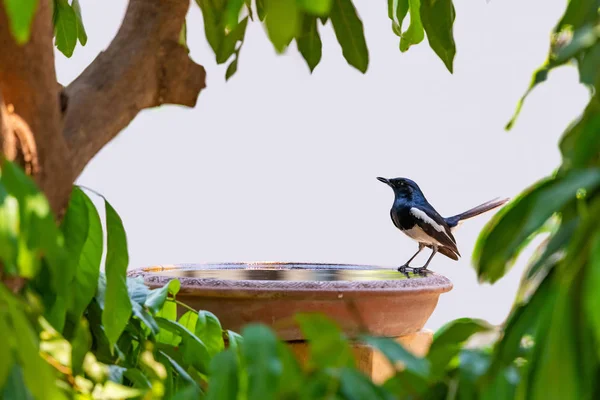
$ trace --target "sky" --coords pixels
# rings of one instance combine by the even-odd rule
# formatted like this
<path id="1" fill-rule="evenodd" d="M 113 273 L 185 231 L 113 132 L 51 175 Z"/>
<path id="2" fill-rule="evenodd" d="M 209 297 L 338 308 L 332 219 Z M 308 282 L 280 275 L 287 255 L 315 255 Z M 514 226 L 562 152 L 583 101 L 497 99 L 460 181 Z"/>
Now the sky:
<path id="1" fill-rule="evenodd" d="M 91 161 L 76 182 L 104 194 L 121 216 L 127 232 L 131 268 L 165 264 L 246 261 L 288 261 L 363 264 L 389 268 L 400 266 L 416 251 L 417 245 L 394 227 L 389 216 L 394 194 L 375 177 L 408 177 L 416 181 L 439 214 L 450 216 L 498 196 L 512 197 L 550 173 L 561 163 L 557 143 L 568 124 L 584 109 L 589 92 L 578 83 L 576 69 L 567 66 L 550 74 L 550 80 L 531 93 L 513 130 L 503 130 L 536 69 L 546 58 L 550 33 L 566 6 L 565 0 L 456 0 L 455 38 L 457 45 L 454 74 L 450 74 L 425 41 L 402 54 L 398 49 L 398 38 L 392 33 L 385 2 L 354 1 L 364 25 L 371 61 L 365 75 L 346 64 L 330 24 L 320 29 L 323 42 L 323 59 L 312 75 L 293 44 L 283 55 L 277 55 L 258 21 L 249 24 L 236 75 L 225 83 L 226 65 L 218 65 L 204 35 L 200 10 L 192 3 L 188 17 L 188 43 L 193 59 L 207 68 L 207 85 L 194 109 L 171 105 L 144 111 Z M 470 259 L 478 235 L 492 212 L 465 222 L 455 234 L 462 257 L 458 262 L 437 255 L 429 268 L 451 279 L 455 288 L 442 296 L 426 327 L 434 330 L 456 317 L 483 318 L 495 324 L 503 322 L 511 307 L 521 275 L 533 249 L 529 248 L 505 277 L 494 285 L 479 284 Z M 89 40 L 85 47 L 78 47 L 70 60 L 57 52 L 57 74 L 60 82 L 67 85 L 109 44 L 123 18 L 127 1 L 83 0 L 81 6 Z M 429 254 L 424 251 L 415 264 L 423 263 Z"/>

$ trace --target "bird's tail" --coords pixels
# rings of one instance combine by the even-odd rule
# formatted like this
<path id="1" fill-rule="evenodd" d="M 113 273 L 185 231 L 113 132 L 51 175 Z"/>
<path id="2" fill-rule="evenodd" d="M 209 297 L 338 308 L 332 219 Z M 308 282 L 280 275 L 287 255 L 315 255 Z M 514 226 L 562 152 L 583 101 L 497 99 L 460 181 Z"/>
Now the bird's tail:
<path id="1" fill-rule="evenodd" d="M 457 226 L 461 221 L 472 218 L 486 212 L 501 206 L 510 200 L 507 198 L 501 199 L 497 198 L 477 206 L 462 213 L 451 217 L 445 218 L 447 225 L 452 228 Z"/>

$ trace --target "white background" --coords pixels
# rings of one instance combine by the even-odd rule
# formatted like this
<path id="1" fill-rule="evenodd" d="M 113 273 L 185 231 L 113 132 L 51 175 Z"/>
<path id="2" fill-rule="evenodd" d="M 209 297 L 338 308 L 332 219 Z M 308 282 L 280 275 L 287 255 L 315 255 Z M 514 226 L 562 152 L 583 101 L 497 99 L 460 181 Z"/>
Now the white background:
<path id="1" fill-rule="evenodd" d="M 260 23 L 250 23 L 236 76 L 225 84 L 225 65 L 217 66 L 204 37 L 201 14 L 193 3 L 188 18 L 188 40 L 192 58 L 207 67 L 207 88 L 201 93 L 196 109 L 169 106 L 145 111 L 93 159 L 77 182 L 105 194 L 122 217 L 128 234 L 131 268 L 164 263 L 279 260 L 286 261 L 354 263 L 393 267 L 403 263 L 417 247 L 394 227 L 388 215 L 393 192 L 374 178 L 404 176 L 416 180 L 442 216 L 456 213 L 498 196 L 514 196 L 559 165 L 557 142 L 566 125 L 583 109 L 588 96 L 572 67 L 557 71 L 530 96 L 513 131 L 503 131 L 534 70 L 545 60 L 551 30 L 566 7 L 565 0 L 456 0 L 455 36 L 458 49 L 452 76 L 425 42 L 403 54 L 398 51 L 398 38 L 392 34 L 385 1 L 357 0 L 356 5 L 365 26 L 370 55 L 369 71 L 364 76 L 345 63 L 330 24 L 321 29 L 324 45 L 322 62 L 311 76 L 293 44 L 283 57 L 276 55 Z M 435 258 L 431 268 L 453 280 L 454 290 L 443 296 L 427 326 L 434 329 L 451 319 L 465 316 L 485 318 L 494 324 L 502 322 L 510 308 L 529 250 L 506 277 L 493 286 L 478 284 L 470 259 L 479 232 L 492 215 L 485 215 L 464 224 L 456 235 L 463 258 L 458 263 L 441 256 Z M 57 73 L 62 84 L 70 83 L 109 43 L 124 16 L 126 1 L 83 0 L 82 9 L 89 42 L 69 60 L 57 53 Z"/>

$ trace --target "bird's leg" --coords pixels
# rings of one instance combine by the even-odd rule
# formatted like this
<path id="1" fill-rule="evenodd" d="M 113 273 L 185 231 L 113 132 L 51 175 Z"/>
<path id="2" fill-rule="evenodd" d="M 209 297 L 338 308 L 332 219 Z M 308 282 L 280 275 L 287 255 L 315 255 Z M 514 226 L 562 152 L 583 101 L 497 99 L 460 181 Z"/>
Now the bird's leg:
<path id="1" fill-rule="evenodd" d="M 398 268 L 398 271 L 403 272 L 407 271 L 406 270 L 406 268 L 409 268 L 409 265 L 412 260 L 420 253 L 425 246 L 423 244 L 419 243 L 419 247 L 417 252 L 404 264 Z"/>
<path id="2" fill-rule="evenodd" d="M 436 245 L 432 245 L 432 253 L 423 267 L 417 268 L 413 268 L 413 272 L 416 273 L 421 273 L 427 270 L 428 266 L 430 263 L 433 257 L 434 257 L 438 250 L 438 248 Z"/>

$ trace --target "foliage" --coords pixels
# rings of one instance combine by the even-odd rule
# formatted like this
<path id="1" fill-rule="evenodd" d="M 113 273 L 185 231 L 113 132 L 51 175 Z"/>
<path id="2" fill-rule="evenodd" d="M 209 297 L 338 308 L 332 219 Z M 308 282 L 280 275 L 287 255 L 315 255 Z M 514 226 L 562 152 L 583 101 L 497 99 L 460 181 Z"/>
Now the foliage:
<path id="1" fill-rule="evenodd" d="M 320 31 L 330 22 L 343 54 L 348 63 L 363 73 L 368 69 L 369 55 L 362 22 L 352 0 L 242 0 L 195 0 L 203 14 L 205 36 L 216 57 L 217 64 L 229 63 L 226 72 L 226 80 L 235 74 L 248 23 L 252 21 L 263 23 L 268 37 L 277 53 L 284 53 L 294 40 L 311 73 L 320 62 L 322 53 Z M 388 13 L 392 23 L 392 32 L 400 38 L 399 48 L 403 52 L 422 41 L 426 34 L 431 47 L 452 73 L 456 50 L 453 35 L 455 12 L 452 0 L 388 0 Z M 66 57 L 71 57 L 78 43 L 85 47 L 87 37 L 83 23 L 80 0 L 53 0 L 54 8 L 55 45 Z M 12 33 L 21 42 L 27 41 L 29 33 L 28 27 L 37 4 L 37 0 L 4 0 L 11 8 Z M 184 23 L 180 43 L 187 48 L 186 28 Z M 406 30 L 402 32 L 402 24 L 408 18 L 411 22 Z"/>
<path id="2" fill-rule="evenodd" d="M 388 381 L 378 386 L 357 370 L 347 339 L 331 321 L 319 315 L 298 315 L 297 321 L 310 343 L 310 360 L 302 366 L 266 326 L 250 325 L 240 334 L 223 330 L 216 315 L 192 310 L 177 301 L 178 281 L 152 291 L 138 280 L 125 277 L 128 257 L 125 232 L 117 212 L 105 201 L 107 242 L 105 246 L 101 221 L 87 194 L 75 187 L 67 213 L 59 229 L 44 197 L 18 167 L 3 161 L 0 177 L 0 254 L 4 282 L 25 281 L 15 294 L 0 283 L 0 331 L 17 333 L 0 342 L 0 386 L 3 398 L 119 398 L 302 399 L 523 398 L 532 399 L 599 398 L 600 387 L 595 379 L 600 368 L 600 297 L 597 287 L 600 283 L 600 23 L 598 0 L 570 0 L 565 13 L 555 28 L 547 60 L 533 75 L 532 83 L 517 106 L 516 118 L 528 93 L 547 78 L 552 69 L 571 63 L 577 64 L 581 82 L 591 88 L 591 99 L 583 113 L 566 131 L 560 142 L 562 165 L 552 175 L 531 186 L 494 217 L 481 234 L 473 258 L 480 281 L 493 283 L 503 277 L 532 237 L 549 233 L 525 272 L 513 310 L 499 332 L 483 321 L 464 319 L 453 321 L 437 332 L 427 357 L 416 357 L 391 339 L 362 336 L 356 339 L 378 348 L 394 365 L 403 364 Z M 231 60 L 226 77 L 234 74 L 248 21 L 257 19 L 265 23 L 267 35 L 279 53 L 294 41 L 312 71 L 322 58 L 319 28 L 330 21 L 347 62 L 363 72 L 368 68 L 368 52 L 361 21 L 351 0 L 298 0 L 216 1 L 197 0 L 205 21 L 205 35 L 220 64 Z M 454 10 L 451 0 L 389 0 L 387 11 L 402 52 L 426 38 L 450 71 L 456 50 L 452 33 Z M 55 0 L 54 18 L 57 48 L 68 56 L 86 40 L 78 1 Z M 25 43 L 37 1 L 4 0 L 14 37 Z M 498 339 L 490 345 L 464 345 L 479 333 L 497 333 Z M 105 272 L 101 272 L 102 251 L 106 250 Z M 185 44 L 185 26 L 180 37 Z M 411 19 L 404 31 L 406 17 Z"/>

